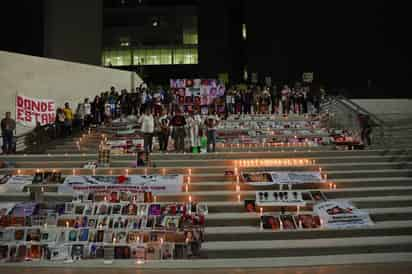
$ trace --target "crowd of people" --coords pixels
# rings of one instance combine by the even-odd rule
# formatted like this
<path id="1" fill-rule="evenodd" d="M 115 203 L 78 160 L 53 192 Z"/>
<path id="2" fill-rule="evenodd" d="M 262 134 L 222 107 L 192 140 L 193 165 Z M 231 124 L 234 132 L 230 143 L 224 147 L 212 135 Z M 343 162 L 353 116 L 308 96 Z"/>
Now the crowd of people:
<path id="1" fill-rule="evenodd" d="M 185 148 L 185 138 L 189 138 L 192 151 L 200 151 L 202 137 L 207 138 L 207 151 L 215 151 L 216 141 L 216 129 L 220 120 L 225 118 L 230 114 L 270 114 L 287 115 L 291 113 L 298 114 L 304 114 L 310 112 L 319 112 L 321 98 L 323 94 L 321 88 L 311 88 L 300 83 L 295 83 L 292 88 L 287 85 L 279 86 L 275 85 L 262 87 L 257 85 L 243 86 L 233 86 L 228 88 L 223 96 L 214 99 L 212 103 L 207 106 L 207 114 L 200 112 L 198 108 L 186 112 L 171 89 L 165 89 L 161 87 L 149 88 L 144 84 L 129 92 L 125 89 L 119 91 L 113 86 L 107 91 L 95 96 L 92 100 L 85 98 L 83 102 L 79 103 L 75 112 L 67 101 L 63 107 L 57 108 L 55 124 L 55 137 L 62 138 L 72 135 L 72 130 L 75 123 L 83 130 L 93 124 L 97 126 L 104 124 L 110 124 L 112 120 L 132 115 L 137 116 L 141 131 L 144 136 L 144 147 L 147 152 L 152 152 L 152 141 L 154 136 L 158 137 L 160 151 L 167 151 L 169 136 L 174 140 L 175 150 L 181 153 Z M 12 153 L 10 134 L 16 128 L 9 116 L 2 120 L 3 144 L 3 153 Z"/>
<path id="2" fill-rule="evenodd" d="M 148 152 L 152 151 L 153 136 L 158 136 L 160 151 L 167 151 L 169 136 L 174 140 L 175 150 L 182 153 L 185 149 L 185 137 L 189 138 L 192 151 L 200 151 L 200 144 L 203 136 L 207 141 L 207 151 L 215 151 L 216 143 L 216 128 L 220 120 L 225 118 L 230 114 L 271 114 L 288 115 L 289 113 L 302 114 L 308 113 L 310 106 L 318 113 L 321 93 L 311 92 L 309 87 L 296 83 L 292 89 L 286 84 L 279 90 L 276 85 L 269 87 L 251 86 L 244 88 L 230 87 L 221 98 L 217 98 L 208 107 L 208 115 L 203 115 L 197 110 L 184 112 L 183 107 L 179 104 L 177 96 L 171 91 L 161 87 L 149 88 L 145 85 L 140 86 L 130 93 L 124 89 L 119 92 L 113 87 L 108 91 L 95 96 L 92 102 L 87 98 L 77 106 L 76 116 L 80 121 L 81 127 L 85 128 L 92 124 L 98 125 L 105 124 L 110 124 L 112 120 L 132 115 L 139 117 L 138 123 L 144 136 L 144 149 Z M 66 127 L 66 135 L 70 134 L 71 119 L 73 115 L 67 104 L 57 115 L 61 125 L 57 128 Z M 224 102 L 224 111 L 219 105 Z M 62 117 L 69 113 L 69 119 Z"/>

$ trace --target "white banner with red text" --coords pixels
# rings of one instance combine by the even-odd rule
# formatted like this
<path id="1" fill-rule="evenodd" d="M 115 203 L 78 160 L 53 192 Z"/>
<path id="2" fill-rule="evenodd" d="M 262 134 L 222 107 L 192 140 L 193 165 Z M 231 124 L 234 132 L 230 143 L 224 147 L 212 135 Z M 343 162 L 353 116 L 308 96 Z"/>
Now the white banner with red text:
<path id="1" fill-rule="evenodd" d="M 59 192 L 86 192 L 107 191 L 111 190 L 116 191 L 129 191 L 133 192 L 138 191 L 143 191 L 152 192 L 153 194 L 162 193 L 178 193 L 182 191 L 183 179 L 183 175 L 168 175 L 164 176 L 152 175 L 147 176 L 141 175 L 130 175 L 128 176 L 67 176 L 61 186 L 59 186 Z"/>
<path id="2" fill-rule="evenodd" d="M 42 99 L 32 98 L 21 95 L 16 95 L 16 122 L 24 126 L 35 127 L 38 121 L 41 125 L 51 124 L 55 122 L 55 118 L 56 106 L 54 100 L 46 99 Z"/>

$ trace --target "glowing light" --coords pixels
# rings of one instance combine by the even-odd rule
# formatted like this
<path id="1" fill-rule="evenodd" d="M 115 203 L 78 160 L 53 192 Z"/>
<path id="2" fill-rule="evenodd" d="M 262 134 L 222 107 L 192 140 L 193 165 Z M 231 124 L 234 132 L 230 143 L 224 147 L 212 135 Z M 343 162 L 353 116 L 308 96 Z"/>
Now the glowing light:
<path id="1" fill-rule="evenodd" d="M 263 209 L 264 208 L 260 207 L 260 215 L 262 218 L 263 214 Z"/>
<path id="2" fill-rule="evenodd" d="M 66 228 L 69 228 L 69 223 L 70 222 L 66 221 Z"/>
<path id="3" fill-rule="evenodd" d="M 241 195 L 239 194 L 238 193 L 237 198 L 238 202 L 242 201 L 241 200 Z"/>
<path id="4" fill-rule="evenodd" d="M 19 175 L 21 174 L 21 170 L 19 168 L 17 171 L 18 176 Z"/>
<path id="5" fill-rule="evenodd" d="M 188 172 L 188 173 L 190 177 L 192 173 L 192 169 L 190 168 L 189 167 Z"/>
<path id="6" fill-rule="evenodd" d="M 185 192 L 188 192 L 188 184 L 185 184 Z"/>
<path id="7" fill-rule="evenodd" d="M 125 169 L 125 175 L 128 176 L 129 174 L 129 170 L 127 169 Z"/>
<path id="8" fill-rule="evenodd" d="M 112 175 L 113 175 L 113 171 L 111 170 L 109 170 L 109 174 Z"/>
<path id="9" fill-rule="evenodd" d="M 191 204 L 192 201 L 192 197 L 193 196 L 189 195 L 188 200 Z"/>
<path id="10" fill-rule="evenodd" d="M 236 192 L 240 192 L 240 185 L 238 183 L 236 186 Z"/>
<path id="11" fill-rule="evenodd" d="M 164 168 L 162 168 L 162 175 L 165 176 L 166 174 L 166 169 Z"/>
<path id="12" fill-rule="evenodd" d="M 76 174 L 76 170 L 73 168 L 72 172 L 73 176 Z"/>
<path id="13" fill-rule="evenodd" d="M 187 184 L 189 184 L 190 186 L 191 181 L 191 177 L 189 177 L 191 176 L 187 177 Z"/>

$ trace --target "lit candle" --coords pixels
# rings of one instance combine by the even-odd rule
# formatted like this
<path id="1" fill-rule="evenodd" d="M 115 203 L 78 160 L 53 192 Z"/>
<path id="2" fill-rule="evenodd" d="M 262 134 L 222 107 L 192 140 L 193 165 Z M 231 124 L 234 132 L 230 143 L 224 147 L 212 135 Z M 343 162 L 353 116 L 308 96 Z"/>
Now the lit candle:
<path id="1" fill-rule="evenodd" d="M 129 174 L 129 170 L 127 169 L 125 169 L 125 175 L 128 176 Z"/>
<path id="2" fill-rule="evenodd" d="M 238 183 L 236 186 L 236 192 L 240 192 L 240 185 Z"/>
<path id="3" fill-rule="evenodd" d="M 19 168 L 17 171 L 18 176 L 19 175 L 21 174 L 21 170 Z"/>
<path id="4" fill-rule="evenodd" d="M 237 174 L 236 179 L 236 184 L 239 184 L 240 180 L 239 176 Z"/>
<path id="5" fill-rule="evenodd" d="M 104 201 L 106 202 L 107 201 L 107 197 L 105 195 L 104 197 Z"/>
<path id="6" fill-rule="evenodd" d="M 76 173 L 76 171 L 73 167 L 72 174 L 73 172 L 73 177 Z"/>
<path id="7" fill-rule="evenodd" d="M 166 169 L 164 168 L 162 168 L 162 174 L 164 177 L 166 173 Z"/>
<path id="8" fill-rule="evenodd" d="M 160 245 L 163 245 L 163 241 L 164 241 L 162 237 L 160 239 Z"/>
<path id="9" fill-rule="evenodd" d="M 66 228 L 69 228 L 69 223 L 70 222 L 66 221 Z"/>
<path id="10" fill-rule="evenodd" d="M 260 216 L 263 216 L 263 209 L 264 208 L 260 207 Z"/>
<path id="11" fill-rule="evenodd" d="M 116 243 L 116 238 L 114 236 L 113 241 L 113 245 L 117 244 Z"/>
<path id="12" fill-rule="evenodd" d="M 145 168 L 144 171 L 144 175 L 147 176 L 147 168 Z"/>
<path id="13" fill-rule="evenodd" d="M 320 166 L 319 168 L 319 172 L 321 173 L 322 172 L 322 168 Z"/>
<path id="14" fill-rule="evenodd" d="M 185 192 L 188 192 L 188 184 L 185 184 Z"/>
<path id="15" fill-rule="evenodd" d="M 192 201 L 192 196 L 190 194 L 188 198 L 189 202 L 190 204 Z"/>
<path id="16" fill-rule="evenodd" d="M 323 227 L 323 219 L 320 219 L 320 227 Z"/>
<path id="17" fill-rule="evenodd" d="M 156 204 L 157 200 L 157 196 L 153 196 L 153 200 Z"/>
<path id="18" fill-rule="evenodd" d="M 238 168 L 236 167 L 235 166 L 234 171 L 235 175 L 238 176 Z"/>
<path id="19" fill-rule="evenodd" d="M 187 177 L 187 184 L 190 184 L 191 182 L 191 177 L 189 177 L 191 176 Z"/>
<path id="20" fill-rule="evenodd" d="M 189 168 L 188 171 L 189 176 L 191 176 L 192 172 L 191 168 Z"/>
<path id="21" fill-rule="evenodd" d="M 300 206 L 298 204 L 297 209 L 297 215 L 299 215 L 300 211 Z"/>
<path id="22" fill-rule="evenodd" d="M 96 171 L 94 167 L 92 170 L 93 177 L 94 176 L 96 175 Z"/>
<path id="23" fill-rule="evenodd" d="M 44 187 L 42 185 L 41 190 L 41 192 L 44 192 Z"/>
<path id="24" fill-rule="evenodd" d="M 336 184 L 333 184 L 333 189 L 336 189 Z"/>
<path id="25" fill-rule="evenodd" d="M 237 197 L 239 204 L 241 200 L 241 195 L 239 194 L 238 193 Z"/>
<path id="26" fill-rule="evenodd" d="M 302 229 L 303 228 L 302 224 L 302 220 L 300 218 L 299 221 L 299 228 Z"/>
<path id="27" fill-rule="evenodd" d="M 324 174 L 324 180 L 327 180 L 327 174 Z"/>
<path id="28" fill-rule="evenodd" d="M 280 230 L 283 231 L 283 222 L 280 218 Z"/>
<path id="29" fill-rule="evenodd" d="M 332 189 L 333 185 L 332 187 L 332 183 L 329 183 L 329 189 Z"/>
<path id="30" fill-rule="evenodd" d="M 40 169 L 36 169 L 36 172 L 39 173 L 40 171 Z"/>

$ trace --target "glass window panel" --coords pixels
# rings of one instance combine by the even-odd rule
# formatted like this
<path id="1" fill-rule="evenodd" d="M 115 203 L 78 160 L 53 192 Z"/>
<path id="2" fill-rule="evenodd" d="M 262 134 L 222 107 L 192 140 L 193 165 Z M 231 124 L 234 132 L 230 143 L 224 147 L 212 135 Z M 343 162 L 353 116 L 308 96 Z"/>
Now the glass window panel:
<path id="1" fill-rule="evenodd" d="M 172 64 L 172 50 L 167 48 L 161 50 L 161 64 Z"/>
<path id="2" fill-rule="evenodd" d="M 186 45 L 194 44 L 198 44 L 198 35 L 196 31 L 184 31 L 183 34 L 183 44 L 188 44 Z"/>
<path id="3" fill-rule="evenodd" d="M 133 64 L 136 65 L 144 65 L 146 62 L 146 50 L 144 49 L 135 49 L 133 53 Z"/>
<path id="4" fill-rule="evenodd" d="M 184 64 L 184 49 L 180 48 L 178 48 L 174 50 L 174 57 L 173 64 Z"/>

